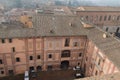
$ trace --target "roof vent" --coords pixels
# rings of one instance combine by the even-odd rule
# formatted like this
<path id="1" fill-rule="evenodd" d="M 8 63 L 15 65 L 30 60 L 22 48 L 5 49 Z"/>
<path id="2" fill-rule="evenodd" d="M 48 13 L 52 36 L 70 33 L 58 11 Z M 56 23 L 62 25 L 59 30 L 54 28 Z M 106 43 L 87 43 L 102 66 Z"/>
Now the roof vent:
<path id="1" fill-rule="evenodd" d="M 104 33 L 103 36 L 103 38 L 107 38 L 108 36 L 108 35 Z"/>
<path id="2" fill-rule="evenodd" d="M 51 31 L 50 29 L 50 33 L 54 33 L 56 32 L 52 29 Z"/>
<path id="3" fill-rule="evenodd" d="M 69 26 L 72 26 L 72 23 L 70 21 Z"/>

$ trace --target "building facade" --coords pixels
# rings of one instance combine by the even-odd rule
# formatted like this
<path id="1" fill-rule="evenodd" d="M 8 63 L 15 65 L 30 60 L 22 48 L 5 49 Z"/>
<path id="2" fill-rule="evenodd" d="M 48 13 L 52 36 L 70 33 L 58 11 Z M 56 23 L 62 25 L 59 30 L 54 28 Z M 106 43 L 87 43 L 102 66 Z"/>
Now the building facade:
<path id="1" fill-rule="evenodd" d="M 92 6 L 94 7 L 90 6 L 92 7 L 88 6 L 90 7 L 86 6 L 82 6 L 80 7 L 79 7 L 75 10 L 73 10 L 73 13 L 77 15 L 82 19 L 94 24 L 98 26 L 102 26 L 101 27 L 105 25 L 109 25 L 110 26 L 114 25 L 118 25 L 120 21 L 120 11 L 119 7 L 104 7 Z"/>
<path id="2" fill-rule="evenodd" d="M 93 27 L 91 29 L 83 28 L 85 27 L 80 20 L 80 18 L 76 16 L 65 16 L 39 15 L 37 14 L 33 17 L 31 18 L 34 20 L 27 20 L 29 21 L 27 22 L 32 21 L 32 27 L 28 25 L 28 27 L 21 25 L 15 25 L 9 26 L 12 24 L 6 25 L 6 29 L 5 27 L 2 28 L 3 25 L 0 25 L 1 26 L 0 31 L 0 77 L 8 75 L 19 74 L 25 73 L 23 72 L 27 70 L 30 71 L 32 70 L 39 71 L 57 70 L 64 69 L 71 69 L 77 65 L 81 67 L 82 72 L 86 77 L 88 76 L 92 76 L 108 74 L 119 72 L 119 68 L 115 65 L 114 66 L 115 61 L 119 61 L 117 60 L 111 62 L 110 57 L 109 59 L 110 56 L 104 53 L 108 53 L 110 54 L 112 52 L 103 52 L 106 48 L 106 50 L 110 49 L 112 45 L 108 43 L 110 40 L 113 45 L 118 43 L 117 41 L 113 39 L 113 37 L 104 39 L 102 35 L 103 35 L 104 32 L 100 31 L 100 30 Z M 106 47 L 105 45 L 101 45 L 102 43 L 106 43 Z M 105 47 L 101 49 L 99 46 Z M 120 46 L 116 46 L 117 49 Z"/>
<path id="3" fill-rule="evenodd" d="M 32 38 L 25 38 L 7 39 L 1 39 L 0 46 L 0 50 L 1 56 L 0 54 L 1 68 L 1 76 L 4 75 L 9 74 L 7 75 L 14 74 L 18 74 L 22 73 L 26 70 L 47 71 L 45 70 L 58 70 L 62 68 L 63 67 L 65 67 L 61 65 L 65 63 L 69 65 L 69 68 L 71 68 L 77 65 L 81 65 L 82 59 L 82 57 L 84 53 L 86 41 L 87 40 L 86 36 L 82 36 L 78 37 L 50 37 Z"/>

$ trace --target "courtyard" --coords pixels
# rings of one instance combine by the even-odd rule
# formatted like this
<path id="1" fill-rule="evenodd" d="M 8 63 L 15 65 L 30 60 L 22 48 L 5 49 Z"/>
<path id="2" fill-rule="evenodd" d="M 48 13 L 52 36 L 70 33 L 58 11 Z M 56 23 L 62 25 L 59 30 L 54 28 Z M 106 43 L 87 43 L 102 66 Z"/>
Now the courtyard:
<path id="1" fill-rule="evenodd" d="M 72 70 L 59 70 L 49 71 L 45 71 L 37 72 L 37 77 L 35 78 L 30 78 L 30 80 L 71 80 L 75 79 L 75 76 L 74 76 L 76 72 L 77 71 L 75 71 L 71 69 Z M 24 80 L 24 75 L 23 74 L 19 74 L 21 75 L 12 76 L 0 78 L 0 80 Z"/>

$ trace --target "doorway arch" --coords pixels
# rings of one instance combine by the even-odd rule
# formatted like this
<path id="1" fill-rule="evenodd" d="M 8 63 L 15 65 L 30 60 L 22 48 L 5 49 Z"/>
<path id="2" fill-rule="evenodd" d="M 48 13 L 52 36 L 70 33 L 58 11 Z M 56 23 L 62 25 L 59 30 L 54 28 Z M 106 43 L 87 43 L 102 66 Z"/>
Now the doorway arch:
<path id="1" fill-rule="evenodd" d="M 69 67 L 69 61 L 65 60 L 66 61 L 62 61 L 60 66 L 62 70 L 63 69 L 68 69 Z"/>

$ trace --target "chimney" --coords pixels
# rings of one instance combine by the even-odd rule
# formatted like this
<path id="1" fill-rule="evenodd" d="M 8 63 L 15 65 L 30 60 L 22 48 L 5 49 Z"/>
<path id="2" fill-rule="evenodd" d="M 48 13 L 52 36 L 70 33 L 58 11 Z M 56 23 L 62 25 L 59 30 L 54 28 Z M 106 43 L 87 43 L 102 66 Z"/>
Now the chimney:
<path id="1" fill-rule="evenodd" d="M 31 20 L 32 20 L 32 17 L 30 17 L 26 15 L 22 15 L 20 18 L 20 22 L 24 24 L 25 26 L 29 28 L 33 28 L 33 24 Z"/>
<path id="2" fill-rule="evenodd" d="M 86 23 L 82 21 L 81 22 L 84 28 L 93 28 L 94 26 L 92 24 Z"/>

